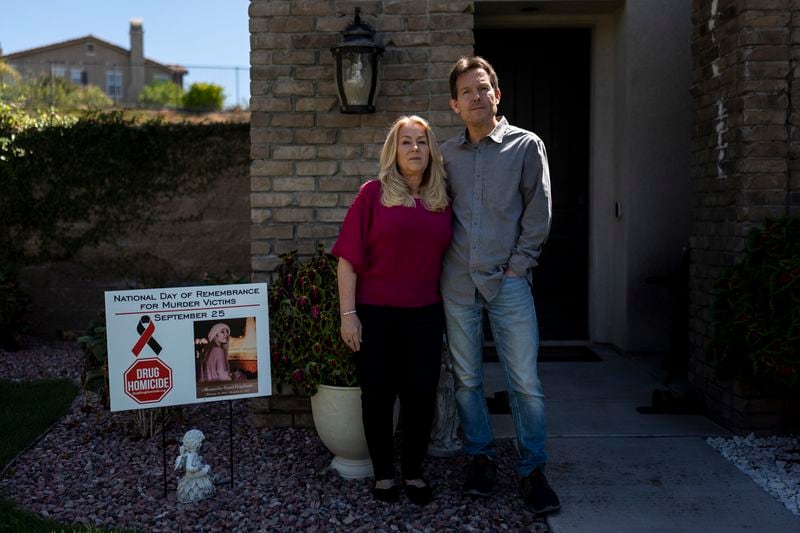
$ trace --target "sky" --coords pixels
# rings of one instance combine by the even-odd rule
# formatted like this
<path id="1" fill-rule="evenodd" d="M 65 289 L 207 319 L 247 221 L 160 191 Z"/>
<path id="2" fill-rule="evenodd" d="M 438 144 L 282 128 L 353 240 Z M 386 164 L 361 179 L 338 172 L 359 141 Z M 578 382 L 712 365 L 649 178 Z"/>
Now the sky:
<path id="1" fill-rule="evenodd" d="M 130 19 L 141 19 L 144 32 L 144 57 L 166 64 L 180 64 L 188 68 L 190 74 L 185 79 L 185 87 L 195 81 L 210 82 L 225 86 L 226 106 L 236 105 L 237 73 L 232 67 L 238 67 L 238 103 L 246 105 L 249 98 L 249 57 L 248 0 L 0 0 L 0 45 L 5 54 L 76 38 L 89 34 L 129 50 Z M 197 67 L 227 67 L 223 68 L 201 68 Z"/>

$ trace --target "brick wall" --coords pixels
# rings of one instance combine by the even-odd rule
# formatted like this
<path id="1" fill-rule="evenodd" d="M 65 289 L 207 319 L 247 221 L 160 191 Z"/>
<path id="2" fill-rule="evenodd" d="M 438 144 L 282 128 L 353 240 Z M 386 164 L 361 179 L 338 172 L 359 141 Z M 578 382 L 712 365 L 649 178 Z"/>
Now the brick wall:
<path id="1" fill-rule="evenodd" d="M 800 0 L 693 0 L 693 88 L 695 119 L 692 142 L 693 158 L 692 176 L 693 188 L 690 288 L 690 381 L 704 394 L 710 414 L 736 430 L 766 430 L 780 426 L 782 404 L 779 400 L 759 398 L 755 391 L 717 379 L 705 356 L 705 349 L 711 336 L 710 309 L 713 284 L 723 268 L 741 259 L 748 230 L 761 224 L 766 217 L 800 213 L 800 176 L 798 164 L 800 149 L 800 115 L 797 110 L 800 99 L 800 72 L 797 67 L 800 56 Z"/>
<path id="2" fill-rule="evenodd" d="M 458 131 L 458 117 L 448 108 L 449 92 L 447 78 L 451 65 L 459 56 L 472 53 L 473 1 L 456 0 L 313 1 L 307 0 L 279 1 L 253 0 L 250 5 L 251 57 L 251 143 L 251 264 L 255 281 L 266 280 L 280 262 L 278 255 L 296 249 L 302 254 L 311 254 L 318 241 L 332 247 L 347 209 L 360 184 L 377 176 L 377 160 L 388 126 L 400 114 L 417 114 L 431 121 L 441 139 Z M 340 113 L 335 90 L 331 47 L 337 44 L 337 34 L 353 21 L 354 6 L 362 7 L 361 18 L 375 27 L 385 48 L 379 76 L 380 83 L 376 114 L 350 115 Z"/>

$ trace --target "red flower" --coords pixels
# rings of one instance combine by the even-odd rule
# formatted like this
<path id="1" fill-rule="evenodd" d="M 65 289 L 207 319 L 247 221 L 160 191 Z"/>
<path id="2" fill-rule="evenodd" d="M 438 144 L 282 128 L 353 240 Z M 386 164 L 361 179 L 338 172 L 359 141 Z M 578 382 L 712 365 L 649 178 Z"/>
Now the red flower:
<path id="1" fill-rule="evenodd" d="M 791 379 L 795 372 L 795 369 L 787 366 L 780 366 L 775 369 L 774 372 L 776 379 L 781 380 L 787 380 Z"/>
<path id="2" fill-rule="evenodd" d="M 750 316 L 743 312 L 741 312 L 735 317 L 734 322 L 739 323 L 743 322 L 747 322 L 750 320 Z"/>
<path id="3" fill-rule="evenodd" d="M 294 371 L 292 375 L 293 379 L 298 383 L 302 381 L 302 372 L 298 369 Z"/>
<path id="4" fill-rule="evenodd" d="M 316 319 L 319 317 L 320 313 L 320 307 L 317 305 L 315 305 L 311 307 L 310 311 L 312 318 Z"/>
<path id="5" fill-rule="evenodd" d="M 760 331 L 753 329 L 755 330 L 750 330 L 747 336 L 747 341 L 751 344 L 755 344 L 759 342 L 763 335 Z"/>

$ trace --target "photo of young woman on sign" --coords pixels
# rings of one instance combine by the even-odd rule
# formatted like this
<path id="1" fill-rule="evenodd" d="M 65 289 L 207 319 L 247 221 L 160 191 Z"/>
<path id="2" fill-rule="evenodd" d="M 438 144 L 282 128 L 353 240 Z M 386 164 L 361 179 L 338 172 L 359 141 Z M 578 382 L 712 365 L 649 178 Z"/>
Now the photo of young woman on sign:
<path id="1" fill-rule="evenodd" d="M 255 317 L 237 318 L 194 322 L 195 366 L 197 389 L 197 398 L 202 398 L 233 395 L 258 392 L 257 373 L 257 358 Z"/>

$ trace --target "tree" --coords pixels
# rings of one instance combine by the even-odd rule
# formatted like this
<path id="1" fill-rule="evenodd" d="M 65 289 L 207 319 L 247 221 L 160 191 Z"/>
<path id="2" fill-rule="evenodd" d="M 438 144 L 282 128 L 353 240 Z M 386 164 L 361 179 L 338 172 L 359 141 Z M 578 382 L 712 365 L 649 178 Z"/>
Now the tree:
<path id="1" fill-rule="evenodd" d="M 7 102 L 12 102 L 17 100 L 19 96 L 21 77 L 15 69 L 0 59 L 0 101 Z"/>
<path id="2" fill-rule="evenodd" d="M 183 91 L 182 87 L 175 83 L 167 80 L 155 80 L 143 88 L 138 98 L 139 102 L 149 107 L 159 107 L 176 108 L 181 106 Z"/>
<path id="3" fill-rule="evenodd" d="M 189 91 L 183 96 L 183 107 L 188 110 L 197 111 L 203 111 L 218 110 L 222 109 L 225 97 L 223 87 L 214 84 L 199 82 L 191 84 Z"/>

